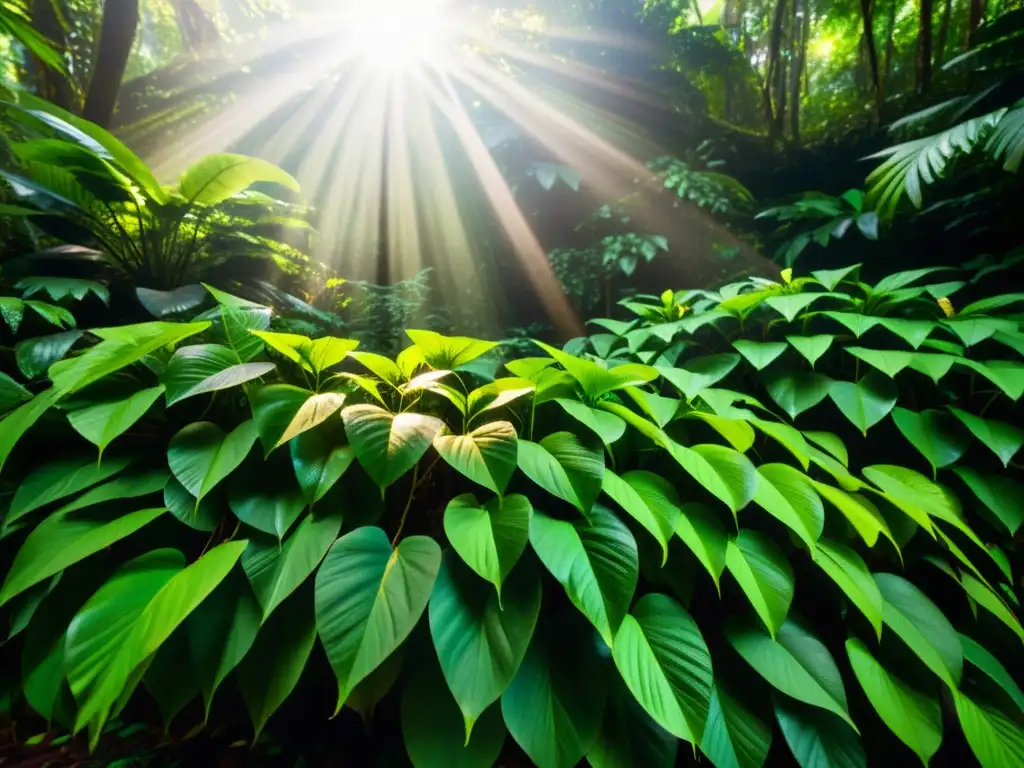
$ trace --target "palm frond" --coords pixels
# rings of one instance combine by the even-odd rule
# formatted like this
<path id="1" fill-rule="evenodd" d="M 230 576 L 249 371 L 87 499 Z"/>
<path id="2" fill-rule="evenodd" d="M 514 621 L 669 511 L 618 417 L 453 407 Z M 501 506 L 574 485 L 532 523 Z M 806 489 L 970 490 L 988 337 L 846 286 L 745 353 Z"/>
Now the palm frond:
<path id="1" fill-rule="evenodd" d="M 986 142 L 985 149 L 997 160 L 1002 160 L 1004 169 L 1011 172 L 1016 173 L 1024 157 L 1024 98 L 1003 115 Z"/>

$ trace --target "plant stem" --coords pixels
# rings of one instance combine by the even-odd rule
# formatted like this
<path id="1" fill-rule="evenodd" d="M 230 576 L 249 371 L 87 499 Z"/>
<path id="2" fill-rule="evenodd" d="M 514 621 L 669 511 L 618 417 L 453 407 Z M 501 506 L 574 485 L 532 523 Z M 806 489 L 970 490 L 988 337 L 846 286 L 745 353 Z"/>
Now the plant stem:
<path id="1" fill-rule="evenodd" d="M 392 547 L 395 547 L 402 532 L 413 500 L 418 483 L 417 483 L 419 467 L 418 462 L 414 468 L 409 493 L 399 524 L 398 528 L 391 543 Z"/>

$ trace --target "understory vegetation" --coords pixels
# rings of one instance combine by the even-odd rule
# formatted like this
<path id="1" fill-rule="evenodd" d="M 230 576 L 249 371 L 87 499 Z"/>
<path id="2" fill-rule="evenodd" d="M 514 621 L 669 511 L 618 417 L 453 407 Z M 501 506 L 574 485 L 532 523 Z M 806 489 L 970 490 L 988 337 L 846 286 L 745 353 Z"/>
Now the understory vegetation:
<path id="1" fill-rule="evenodd" d="M 396 42 L 383 65 L 341 59 L 336 17 L 314 0 L 0 0 L 0 762 L 13 765 L 164 766 L 210 765 L 669 768 L 674 766 L 852 768 L 889 764 L 1024 766 L 1024 644 L 1021 531 L 1024 520 L 1024 295 L 1019 212 L 1024 136 L 1020 44 L 1024 10 L 1015 2 L 766 0 L 447 4 L 479 24 L 449 46 L 472 63 L 456 67 L 428 47 L 402 70 L 396 16 L 384 25 Z"/>

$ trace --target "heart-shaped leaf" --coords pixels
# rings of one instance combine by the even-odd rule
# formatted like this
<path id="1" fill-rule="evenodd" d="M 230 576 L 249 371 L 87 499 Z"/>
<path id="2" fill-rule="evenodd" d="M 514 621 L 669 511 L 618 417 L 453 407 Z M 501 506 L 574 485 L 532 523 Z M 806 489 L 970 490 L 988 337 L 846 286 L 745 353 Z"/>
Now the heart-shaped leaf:
<path id="1" fill-rule="evenodd" d="M 241 424 L 230 433 L 226 434 L 217 426 L 209 422 L 197 422 L 187 425 L 172 438 L 168 450 L 168 464 L 172 472 L 183 487 L 199 501 L 217 485 L 239 467 L 248 454 L 256 440 L 256 426 L 251 420 Z"/>
<path id="2" fill-rule="evenodd" d="M 294 472 L 307 504 L 312 505 L 324 497 L 338 481 L 355 460 L 355 452 L 350 445 L 336 440 L 328 429 L 314 429 L 300 435 L 289 443 Z"/>
<path id="3" fill-rule="evenodd" d="M 532 507 L 528 498 L 520 494 L 493 498 L 481 505 L 472 494 L 463 494 L 450 501 L 444 513 L 444 529 L 449 541 L 462 560 L 481 577 L 495 585 L 500 600 L 502 584 L 524 551 L 528 542 Z"/>
<path id="4" fill-rule="evenodd" d="M 833 382 L 828 391 L 829 396 L 851 423 L 866 435 L 867 430 L 882 420 L 893 408 L 897 400 L 898 389 L 892 380 L 876 372 L 870 372 L 856 383 L 841 381 Z"/>
<path id="5" fill-rule="evenodd" d="M 328 392 L 311 396 L 301 405 L 274 446 L 275 448 L 312 429 L 325 421 L 337 412 L 345 402 L 345 394 Z"/>
<path id="6" fill-rule="evenodd" d="M 388 487 L 411 470 L 431 446 L 432 442 L 442 431 L 445 425 L 441 420 L 427 415 L 408 412 L 396 415 L 374 405 L 357 405 L 346 407 L 342 412 L 346 433 L 360 464 L 381 489 Z"/>
<path id="7" fill-rule="evenodd" d="M 897 407 L 892 412 L 893 421 L 907 440 L 922 454 L 932 467 L 934 476 L 937 469 L 955 463 L 968 448 L 969 439 L 958 426 L 958 422 L 945 412 L 933 409 L 917 412 Z"/>
<path id="8" fill-rule="evenodd" d="M 712 386 L 729 374 L 738 364 L 741 359 L 740 354 L 730 353 L 724 353 L 696 358 L 686 362 L 684 367 L 656 366 L 657 370 L 683 394 L 687 400 L 691 400 L 699 394 L 702 390 Z"/>
<path id="9" fill-rule="evenodd" d="M 805 411 L 820 403 L 829 393 L 834 383 L 832 379 L 822 374 L 802 372 L 784 373 L 766 378 L 765 384 L 769 394 L 775 402 L 793 419 Z"/>
<path id="10" fill-rule="evenodd" d="M 68 421 L 75 430 L 87 440 L 98 447 L 101 459 L 106 447 L 116 438 L 125 432 L 141 418 L 164 392 L 164 388 L 159 386 L 137 392 L 125 398 L 86 407 L 68 413 Z"/>
<path id="11" fill-rule="evenodd" d="M 587 444 L 568 432 L 559 432 L 546 437 L 538 443 L 520 439 L 518 446 L 518 466 L 535 483 L 554 495 L 568 502 L 584 513 L 590 510 L 600 493 L 605 465 L 601 449 Z"/>
<path id="12" fill-rule="evenodd" d="M 755 368 L 759 371 L 768 366 L 786 350 L 787 344 L 780 342 L 758 342 L 740 339 L 733 342 L 733 347 Z"/>
<path id="13" fill-rule="evenodd" d="M 1024 443 L 1024 431 L 1014 425 L 1001 421 L 982 418 L 957 408 L 950 407 L 950 411 L 963 423 L 980 442 L 994 452 L 1006 467 Z"/>
<path id="14" fill-rule="evenodd" d="M 787 335 L 785 339 L 810 363 L 813 368 L 817 361 L 831 346 L 835 338 L 833 334 L 818 334 L 820 335 L 807 336 Z"/>
<path id="15" fill-rule="evenodd" d="M 432 444 L 444 460 L 463 475 L 497 494 L 502 494 L 516 469 L 518 452 L 516 430 L 510 422 L 499 421 L 486 424 L 465 435 L 437 435 Z"/>
<path id="16" fill-rule="evenodd" d="M 228 347 L 212 344 L 204 344 L 183 347 L 177 350 L 168 363 L 162 379 L 167 391 L 167 402 L 168 406 L 197 395 L 227 389 L 263 376 L 276 368 L 273 363 L 258 362 L 254 363 L 242 363 L 236 352 Z"/>

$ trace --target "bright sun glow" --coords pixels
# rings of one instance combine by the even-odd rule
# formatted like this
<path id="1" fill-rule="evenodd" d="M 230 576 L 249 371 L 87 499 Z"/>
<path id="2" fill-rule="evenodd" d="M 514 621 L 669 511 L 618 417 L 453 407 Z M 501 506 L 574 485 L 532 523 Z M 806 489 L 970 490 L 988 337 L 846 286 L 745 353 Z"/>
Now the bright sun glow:
<path id="1" fill-rule="evenodd" d="M 360 56 L 376 70 L 398 71 L 435 60 L 442 53 L 451 24 L 445 0 L 378 0 L 361 3 L 352 17 L 347 30 Z"/>

